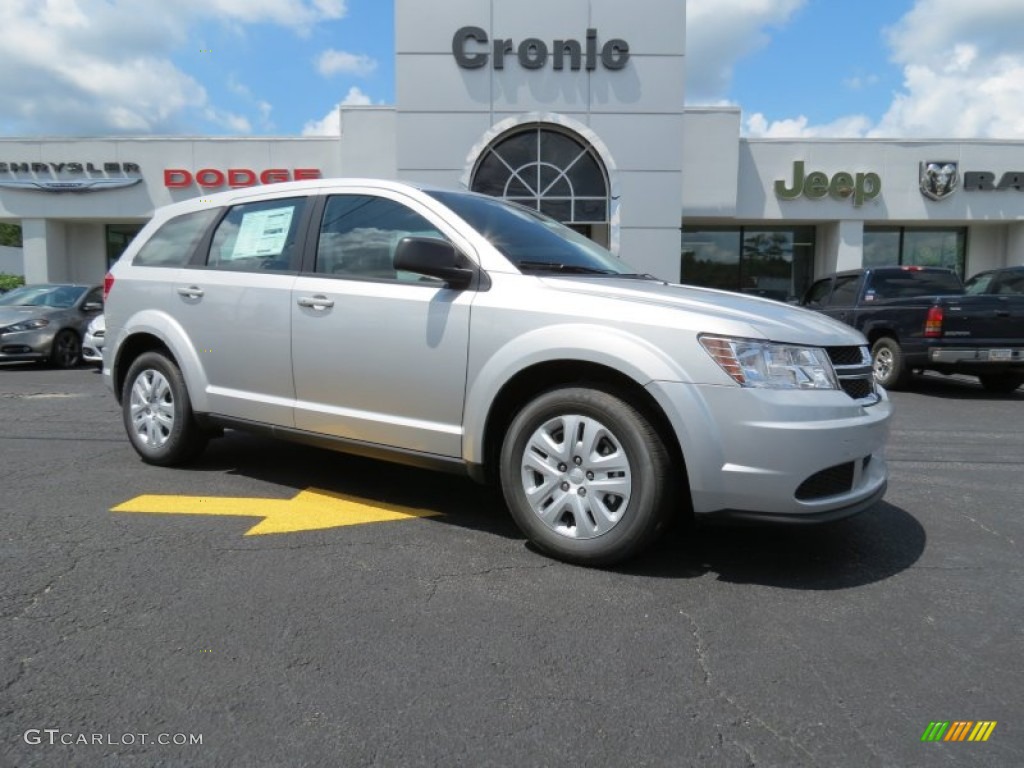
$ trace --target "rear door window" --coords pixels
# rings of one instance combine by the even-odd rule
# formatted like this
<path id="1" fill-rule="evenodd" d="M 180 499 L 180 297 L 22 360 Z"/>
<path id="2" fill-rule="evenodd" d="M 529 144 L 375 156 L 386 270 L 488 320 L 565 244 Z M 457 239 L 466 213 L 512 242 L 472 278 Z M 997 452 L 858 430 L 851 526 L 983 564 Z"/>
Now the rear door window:
<path id="1" fill-rule="evenodd" d="M 206 266 L 212 269 L 251 272 L 284 272 L 297 271 L 299 258 L 296 245 L 301 228 L 302 213 L 306 204 L 306 198 L 286 198 L 243 204 L 232 207 L 217 226 L 210 245 Z"/>
<path id="2" fill-rule="evenodd" d="M 836 278 L 831 298 L 829 302 L 829 307 L 852 307 L 857 303 L 858 289 L 860 282 L 860 275 L 844 275 Z"/>

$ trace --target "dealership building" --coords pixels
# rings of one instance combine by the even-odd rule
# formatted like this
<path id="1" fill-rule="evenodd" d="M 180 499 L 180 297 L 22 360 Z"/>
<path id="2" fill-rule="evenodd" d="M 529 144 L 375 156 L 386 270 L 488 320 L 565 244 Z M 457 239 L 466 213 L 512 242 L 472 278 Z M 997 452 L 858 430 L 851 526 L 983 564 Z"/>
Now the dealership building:
<path id="1" fill-rule="evenodd" d="M 158 206 L 223 190 L 293 179 L 364 176 L 393 178 L 475 190 L 538 208 L 596 239 L 636 268 L 668 280 L 739 290 L 782 299 L 801 294 L 814 277 L 839 269 L 888 264 L 948 266 L 966 276 L 987 268 L 1024 264 L 1024 141 L 744 139 L 739 109 L 685 107 L 685 0 L 644 0 L 630 4 L 612 0 L 449 0 L 442 5 L 414 0 L 395 0 L 396 105 L 341 109 L 341 136 L 308 138 L 162 138 L 0 139 L 0 221 L 19 223 L 23 229 L 22 270 L 28 282 L 62 281 L 97 282 Z"/>

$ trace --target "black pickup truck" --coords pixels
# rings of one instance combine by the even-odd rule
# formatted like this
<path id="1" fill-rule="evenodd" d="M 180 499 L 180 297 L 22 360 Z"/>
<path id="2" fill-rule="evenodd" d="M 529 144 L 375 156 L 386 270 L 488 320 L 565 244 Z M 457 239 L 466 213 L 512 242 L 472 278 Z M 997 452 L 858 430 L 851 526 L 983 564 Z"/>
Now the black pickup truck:
<path id="1" fill-rule="evenodd" d="M 967 295 L 957 274 L 947 269 L 911 266 L 869 268 L 840 272 L 811 284 L 800 305 L 819 311 L 862 331 L 871 346 L 873 370 L 878 383 L 891 390 L 907 387 L 916 371 L 931 370 L 946 374 L 956 373 L 977 375 L 986 391 L 1010 393 L 1024 383 L 1024 296 L 979 294 Z"/>

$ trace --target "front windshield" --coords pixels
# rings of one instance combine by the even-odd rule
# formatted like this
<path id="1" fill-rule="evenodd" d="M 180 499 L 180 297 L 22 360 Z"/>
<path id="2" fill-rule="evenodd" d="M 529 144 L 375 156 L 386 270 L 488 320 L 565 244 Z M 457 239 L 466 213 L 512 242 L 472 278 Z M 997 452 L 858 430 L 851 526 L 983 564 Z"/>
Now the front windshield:
<path id="1" fill-rule="evenodd" d="M 81 286 L 63 286 L 44 285 L 40 286 L 26 286 L 15 289 L 0 297 L 0 306 L 26 306 L 47 307 L 65 309 L 72 307 L 87 289 Z"/>
<path id="2" fill-rule="evenodd" d="M 481 195 L 431 190 L 426 192 L 447 206 L 475 229 L 518 268 L 524 272 L 547 272 L 580 275 L 635 275 L 635 270 L 593 241 L 552 219 L 535 211 Z"/>

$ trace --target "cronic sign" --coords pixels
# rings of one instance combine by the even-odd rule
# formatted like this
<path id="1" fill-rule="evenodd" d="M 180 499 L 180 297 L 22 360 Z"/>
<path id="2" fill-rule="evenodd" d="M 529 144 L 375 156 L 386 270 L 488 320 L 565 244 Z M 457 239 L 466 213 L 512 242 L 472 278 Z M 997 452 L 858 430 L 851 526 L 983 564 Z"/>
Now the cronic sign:
<path id="1" fill-rule="evenodd" d="M 589 71 L 595 70 L 599 60 L 603 67 L 609 70 L 622 70 L 630 58 L 629 44 L 623 39 L 610 39 L 598 48 L 598 31 L 594 28 L 587 29 L 585 43 L 572 39 L 556 39 L 550 45 L 539 38 L 527 38 L 516 44 L 513 39 L 495 38 L 493 44 L 484 28 L 474 26 L 464 26 L 456 31 L 452 40 L 452 53 L 458 65 L 466 69 L 484 68 L 491 61 L 494 70 L 501 70 L 505 68 L 506 59 L 515 57 L 523 69 L 536 70 L 544 68 L 550 60 L 553 69 L 559 71 L 567 68 L 574 71 L 584 68 Z"/>

